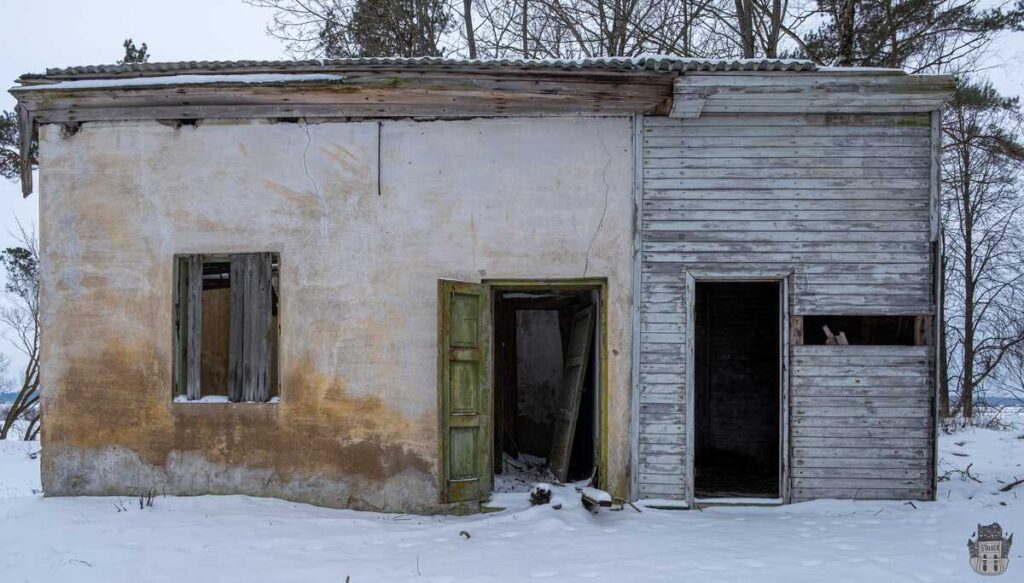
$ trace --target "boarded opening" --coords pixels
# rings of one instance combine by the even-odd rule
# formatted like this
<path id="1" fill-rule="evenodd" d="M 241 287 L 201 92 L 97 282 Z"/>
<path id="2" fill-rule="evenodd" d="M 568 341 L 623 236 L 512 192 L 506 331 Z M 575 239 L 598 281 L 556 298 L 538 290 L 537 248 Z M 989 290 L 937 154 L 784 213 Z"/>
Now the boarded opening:
<path id="1" fill-rule="evenodd" d="M 278 351 L 279 257 L 273 253 L 238 253 L 234 254 L 197 254 L 176 256 L 174 264 L 174 362 L 173 379 L 176 401 L 228 401 L 263 402 L 274 400 L 279 391 Z"/>
<path id="2" fill-rule="evenodd" d="M 810 345 L 842 344 L 857 345 L 896 345 L 911 346 L 924 343 L 921 338 L 924 331 L 922 327 L 925 318 L 912 316 L 869 316 L 847 315 L 816 315 L 803 317 L 803 344 Z"/>
<path id="3" fill-rule="evenodd" d="M 545 290 L 541 291 L 496 291 L 494 298 L 494 456 L 495 488 L 499 491 L 527 490 L 532 482 L 556 479 L 581 480 L 594 475 L 598 450 L 598 360 L 596 352 L 598 294 L 596 290 L 580 291 Z"/>
<path id="4" fill-rule="evenodd" d="M 697 282 L 694 309 L 694 481 L 695 495 L 700 498 L 735 497 L 778 497 L 780 484 L 780 291 L 778 282 Z"/>

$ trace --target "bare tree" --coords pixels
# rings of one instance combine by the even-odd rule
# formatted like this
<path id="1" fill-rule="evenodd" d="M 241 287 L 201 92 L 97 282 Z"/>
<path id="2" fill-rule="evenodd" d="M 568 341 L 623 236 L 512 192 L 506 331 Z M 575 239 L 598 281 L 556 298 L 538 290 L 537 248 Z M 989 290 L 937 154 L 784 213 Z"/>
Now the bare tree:
<path id="1" fill-rule="evenodd" d="M 804 33 L 801 53 L 821 63 L 843 66 L 876 66 L 907 69 L 912 72 L 945 72 L 951 67 L 963 70 L 964 65 L 980 62 L 975 58 L 987 48 L 999 33 L 1019 26 L 1024 18 L 1024 4 L 1018 0 L 998 0 L 994 2 L 979 0 L 816 0 L 816 4 L 802 8 L 804 16 L 817 15 L 818 26 Z"/>
<path id="2" fill-rule="evenodd" d="M 447 46 L 445 41 L 454 31 L 457 15 L 449 0 L 243 0 L 248 5 L 272 10 L 272 19 L 267 28 L 268 34 L 284 42 L 287 52 L 297 57 L 351 57 L 355 56 L 386 57 L 442 56 L 454 52 L 454 48 Z"/>
<path id="3" fill-rule="evenodd" d="M 943 128 L 943 197 L 946 256 L 946 328 L 950 387 L 960 397 L 953 410 L 968 419 L 973 418 L 975 398 L 980 386 L 995 375 L 1012 351 L 1024 344 L 1024 321 L 1021 308 L 1024 303 L 1024 242 L 1021 211 L 1024 206 L 1024 185 L 1020 182 L 1024 168 L 1024 145 L 1019 138 L 1023 120 L 1017 99 L 1001 98 L 990 84 L 961 84 L 946 112 Z"/>
<path id="4" fill-rule="evenodd" d="M 15 399 L 0 423 L 0 439 L 5 439 L 18 421 L 25 420 L 27 424 L 22 437 L 27 440 L 35 439 L 39 433 L 41 421 L 39 402 L 40 396 L 39 373 L 40 339 L 39 314 L 39 256 L 35 233 L 26 231 L 19 223 L 18 242 L 20 246 L 7 248 L 0 253 L 0 261 L 5 269 L 7 277 L 4 287 L 7 305 L 0 307 L 0 323 L 6 327 L 4 336 L 15 348 L 23 353 L 27 360 Z"/>

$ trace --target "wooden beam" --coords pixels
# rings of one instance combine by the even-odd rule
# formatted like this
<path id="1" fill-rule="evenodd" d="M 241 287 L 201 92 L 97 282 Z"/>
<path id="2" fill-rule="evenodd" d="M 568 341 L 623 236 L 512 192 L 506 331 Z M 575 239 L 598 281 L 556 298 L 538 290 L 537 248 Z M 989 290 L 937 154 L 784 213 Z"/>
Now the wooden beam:
<path id="1" fill-rule="evenodd" d="M 672 95 L 672 75 L 634 75 L 486 74 L 467 75 L 437 74 L 384 74 L 368 72 L 346 76 L 343 81 L 263 84 L 222 81 L 211 83 L 173 86 L 174 76 L 167 76 L 168 85 L 60 84 L 56 86 L 34 85 L 11 91 L 40 123 L 166 119 L 191 119 L 401 117 L 450 118 L 484 116 L 540 116 L 629 115 L 659 110 Z"/>
<path id="2" fill-rule="evenodd" d="M 692 101 L 695 95 L 705 95 L 699 113 L 827 113 L 834 112 L 857 113 L 890 113 L 931 112 L 941 109 L 954 87 L 953 77 L 937 75 L 907 75 L 896 72 L 860 71 L 837 71 L 829 70 L 813 73 L 787 74 L 768 72 L 754 73 L 688 74 L 679 77 L 675 82 L 675 98 Z M 693 108 L 679 107 L 673 110 L 673 117 L 692 117 Z"/>
<path id="3" fill-rule="evenodd" d="M 803 316 L 797 315 L 792 315 L 790 318 L 790 344 L 797 346 L 804 344 L 804 325 Z"/>
<path id="4" fill-rule="evenodd" d="M 23 196 L 28 197 L 31 193 L 33 188 L 31 150 L 32 140 L 34 134 L 35 126 L 32 114 L 27 108 L 19 104 L 15 106 L 17 117 L 20 141 L 19 146 L 20 166 L 21 180 Z"/>

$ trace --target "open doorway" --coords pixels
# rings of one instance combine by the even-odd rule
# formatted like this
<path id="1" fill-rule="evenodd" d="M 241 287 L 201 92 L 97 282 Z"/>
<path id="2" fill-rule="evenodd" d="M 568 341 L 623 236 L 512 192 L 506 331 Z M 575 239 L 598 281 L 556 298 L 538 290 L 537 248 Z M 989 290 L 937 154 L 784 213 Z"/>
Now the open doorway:
<path id="1" fill-rule="evenodd" d="M 701 282 L 697 281 L 695 289 L 694 309 L 694 491 L 697 498 L 734 498 L 741 497 L 778 498 L 780 494 L 781 340 L 782 319 L 779 282 Z"/>
<path id="2" fill-rule="evenodd" d="M 583 289 L 547 288 L 531 286 L 507 289 L 495 285 L 493 295 L 493 441 L 492 470 L 495 474 L 494 487 L 498 492 L 527 491 L 534 482 L 587 480 L 595 477 L 600 453 L 600 357 L 598 349 L 600 336 L 600 292 L 598 288 Z"/>

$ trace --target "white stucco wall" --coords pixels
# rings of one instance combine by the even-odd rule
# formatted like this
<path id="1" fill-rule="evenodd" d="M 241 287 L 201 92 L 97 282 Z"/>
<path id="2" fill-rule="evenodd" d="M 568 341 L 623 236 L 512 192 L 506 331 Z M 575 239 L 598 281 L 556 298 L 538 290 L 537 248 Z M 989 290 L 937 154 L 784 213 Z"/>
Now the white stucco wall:
<path id="1" fill-rule="evenodd" d="M 628 445 L 633 217 L 631 120 L 627 118 L 526 118 L 423 122 L 403 121 L 310 124 L 214 123 L 176 129 L 159 123 L 86 123 L 75 136 L 63 137 L 57 126 L 42 127 L 40 192 L 43 283 L 44 487 L 48 494 L 114 494 L 152 487 L 170 493 L 241 492 L 361 508 L 425 511 L 437 510 L 437 279 L 608 277 L 609 476 L 612 489 L 625 494 Z M 171 404 L 172 320 L 172 257 L 175 253 L 277 251 L 281 258 L 281 404 L 194 405 Z"/>

